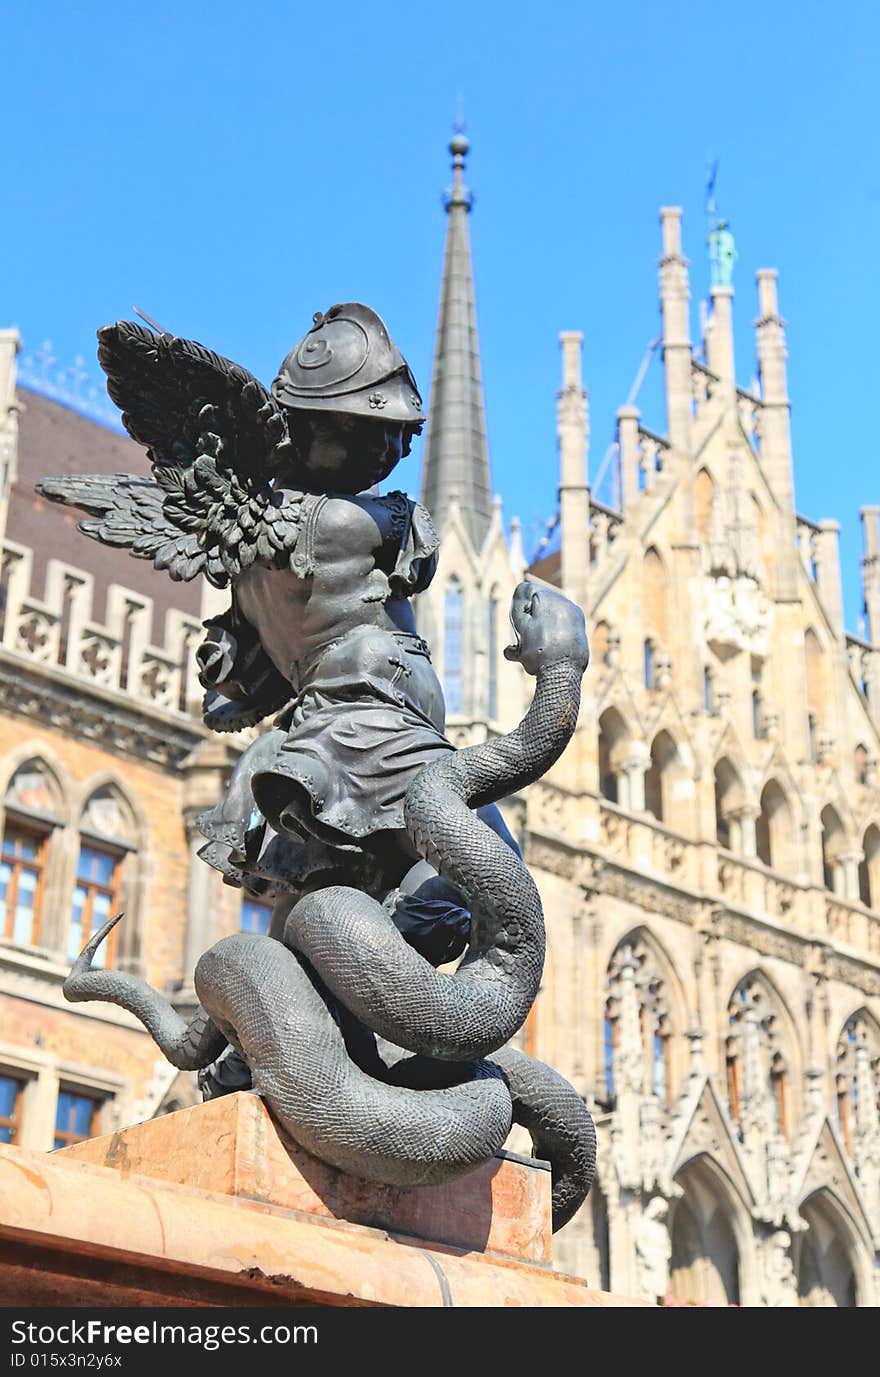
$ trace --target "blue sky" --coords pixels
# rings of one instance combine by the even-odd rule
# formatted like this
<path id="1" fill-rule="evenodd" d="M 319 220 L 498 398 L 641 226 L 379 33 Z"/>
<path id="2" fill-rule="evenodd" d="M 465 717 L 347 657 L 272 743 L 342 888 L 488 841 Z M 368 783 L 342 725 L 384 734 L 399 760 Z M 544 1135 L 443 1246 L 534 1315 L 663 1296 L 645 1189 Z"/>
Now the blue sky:
<path id="1" fill-rule="evenodd" d="M 449 177 L 446 145 L 460 95 L 472 144 L 467 178 L 477 195 L 472 232 L 494 486 L 534 540 L 556 504 L 555 412 L 559 329 L 583 329 L 595 468 L 613 435 L 614 418 L 657 326 L 658 206 L 682 204 L 695 307 L 708 286 L 703 203 L 706 162 L 719 157 L 718 202 L 737 234 L 737 346 L 739 379 L 747 385 L 753 372 L 754 270 L 778 266 L 781 310 L 788 323 L 798 510 L 841 520 L 847 621 L 854 630 L 859 610 L 860 504 L 880 501 L 874 421 L 880 293 L 880 176 L 877 101 L 880 25 L 876 3 L 744 0 L 734 6 L 688 3 L 473 3 L 299 4 L 182 3 L 64 5 L 53 0 L 5 12 L 2 69 L 5 127 L 0 147 L 0 323 L 19 325 L 29 349 L 50 337 L 61 362 L 94 353 L 94 329 L 139 305 L 172 331 L 199 339 L 270 379 L 316 309 L 355 297 L 382 312 L 427 392 L 445 227 L 440 194 Z M 663 424 L 650 379 L 642 396 L 647 424 Z M 419 446 L 400 474 L 404 485 L 417 488 Z"/>

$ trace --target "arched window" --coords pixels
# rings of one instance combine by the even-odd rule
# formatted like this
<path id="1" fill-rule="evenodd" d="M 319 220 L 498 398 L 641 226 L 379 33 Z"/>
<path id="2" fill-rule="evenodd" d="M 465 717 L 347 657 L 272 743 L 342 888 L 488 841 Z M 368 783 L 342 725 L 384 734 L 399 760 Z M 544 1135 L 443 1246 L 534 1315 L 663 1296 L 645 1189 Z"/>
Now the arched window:
<path id="1" fill-rule="evenodd" d="M 670 1105 L 674 1093 L 673 1038 L 680 1030 L 681 1019 L 671 969 L 652 938 L 645 931 L 636 931 L 624 939 L 615 950 L 608 968 L 604 1025 L 604 1085 L 608 1101 L 617 1091 L 618 1068 L 630 1089 L 653 1095 L 664 1105 Z"/>
<path id="2" fill-rule="evenodd" d="M 753 659 L 751 671 L 752 689 L 751 698 L 752 734 L 756 740 L 763 739 L 766 735 L 764 724 L 762 680 L 762 663 Z"/>
<path id="3" fill-rule="evenodd" d="M 706 714 L 711 715 L 715 715 L 714 676 L 711 667 L 705 666 L 703 672 L 703 709 Z"/>
<path id="4" fill-rule="evenodd" d="M 613 1099 L 615 1086 L 614 1081 L 614 1072 L 615 1050 L 617 1042 L 617 1020 L 615 1008 L 609 1000 L 603 1022 L 603 1057 L 605 1098 L 610 1103 Z"/>
<path id="5" fill-rule="evenodd" d="M 791 871 L 796 868 L 796 858 L 793 854 L 793 831 L 791 811 L 786 796 L 777 782 L 770 780 L 763 788 L 760 801 L 760 813 L 756 823 L 757 856 L 766 866 L 780 870 Z"/>
<path id="6" fill-rule="evenodd" d="M 880 908 L 880 829 L 872 823 L 865 831 L 863 839 L 863 857 L 859 864 L 859 895 L 862 903 L 871 908 Z"/>
<path id="7" fill-rule="evenodd" d="M 761 972 L 752 972 L 738 983 L 728 1004 L 728 1032 L 726 1044 L 727 1088 L 730 1116 L 741 1125 L 745 1113 L 766 1132 L 789 1136 L 792 1130 L 792 1109 L 791 1028 L 780 1001 Z"/>
<path id="8" fill-rule="evenodd" d="M 454 577 L 448 583 L 445 594 L 444 616 L 444 694 L 447 712 L 457 715 L 463 711 L 463 593 L 460 582 Z"/>
<path id="9" fill-rule="evenodd" d="M 43 938 L 43 909 L 53 830 L 62 821 L 60 788 L 53 774 L 43 762 L 35 758 L 19 766 L 9 783 L 4 800 L 5 818 L 0 856 L 0 938 L 22 946 L 40 945 Z"/>
<path id="10" fill-rule="evenodd" d="M 628 738 L 628 732 L 626 724 L 620 713 L 614 708 L 608 708 L 601 714 L 599 721 L 598 758 L 599 774 L 599 789 L 602 796 L 613 803 L 627 803 L 628 799 L 621 797 L 620 778 L 620 756 L 625 751 Z"/>
<path id="11" fill-rule="evenodd" d="M 643 644 L 643 680 L 645 688 L 649 690 L 655 688 L 655 647 L 654 642 L 650 639 L 646 639 Z"/>
<path id="12" fill-rule="evenodd" d="M 845 833 L 838 812 L 829 804 L 821 812 L 821 832 L 823 880 L 826 889 L 834 893 L 843 894 L 845 887 L 843 868 L 840 857 L 845 845 Z"/>
<path id="13" fill-rule="evenodd" d="M 860 1302 L 854 1263 L 851 1226 L 836 1200 L 826 1190 L 818 1190 L 799 1206 L 799 1212 L 808 1226 L 797 1238 L 797 1281 L 799 1306 L 808 1308 L 819 1307 L 856 1308 Z M 862 1299 L 861 1304 L 872 1304 Z"/>
<path id="14" fill-rule="evenodd" d="M 858 744 L 855 749 L 853 759 L 855 783 L 863 786 L 867 784 L 869 755 L 867 749 L 863 744 Z"/>
<path id="15" fill-rule="evenodd" d="M 734 812 L 741 807 L 744 800 L 744 790 L 739 775 L 729 759 L 723 758 L 715 764 L 714 775 L 716 833 L 718 844 L 727 850 L 734 850 Z"/>
<path id="16" fill-rule="evenodd" d="M 684 1167 L 675 1177 L 680 1193 L 671 1205 L 669 1226 L 671 1250 L 670 1267 L 670 1292 L 677 1300 L 720 1306 L 740 1304 L 739 1255 L 731 1220 L 734 1207 L 732 1193 L 713 1166 L 711 1158 L 699 1156 Z"/>
<path id="17" fill-rule="evenodd" d="M 596 626 L 590 639 L 591 655 L 592 663 L 597 666 L 605 664 L 608 651 L 609 639 L 609 627 L 607 622 L 601 620 Z"/>
<path id="18" fill-rule="evenodd" d="M 88 799 L 80 819 L 80 838 L 73 897 L 67 931 L 66 956 L 72 961 L 96 931 L 116 913 L 129 907 L 124 900 L 124 892 L 131 889 L 131 872 L 137 849 L 137 828 L 130 805 L 114 785 L 108 784 L 96 790 Z M 112 964 L 118 929 L 114 929 L 108 940 L 101 945 L 92 962 L 95 967 Z M 127 935 L 131 936 L 133 924 L 128 926 Z"/>
<path id="19" fill-rule="evenodd" d="M 659 821 L 670 821 L 671 785 L 671 777 L 678 761 L 678 749 L 674 740 L 666 730 L 659 732 L 651 746 L 651 764 L 645 776 L 645 807 Z"/>
<path id="20" fill-rule="evenodd" d="M 851 1015 L 842 1029 L 837 1047 L 836 1085 L 838 1116 L 841 1133 L 848 1150 L 852 1153 L 855 1135 L 866 1125 L 873 1126 L 880 1111 L 880 1028 L 868 1012 L 863 1009 Z M 870 1103 L 866 1110 L 859 1105 L 862 1098 L 866 1098 Z"/>
<path id="21" fill-rule="evenodd" d="M 492 590 L 487 606 L 487 666 L 488 688 L 488 717 L 494 721 L 498 716 L 498 602 L 497 590 Z"/>

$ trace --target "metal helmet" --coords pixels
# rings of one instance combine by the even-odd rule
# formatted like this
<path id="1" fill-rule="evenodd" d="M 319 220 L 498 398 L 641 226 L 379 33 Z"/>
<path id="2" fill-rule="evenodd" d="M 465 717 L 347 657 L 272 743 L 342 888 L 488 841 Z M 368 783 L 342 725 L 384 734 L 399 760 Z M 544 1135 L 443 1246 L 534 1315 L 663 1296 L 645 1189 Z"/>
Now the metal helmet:
<path id="1" fill-rule="evenodd" d="M 360 302 L 333 305 L 326 313 L 315 313 L 313 327 L 284 360 L 271 390 L 276 402 L 291 408 L 338 412 L 418 426 L 426 420 L 416 382 L 400 350 L 394 345 L 380 316 Z"/>

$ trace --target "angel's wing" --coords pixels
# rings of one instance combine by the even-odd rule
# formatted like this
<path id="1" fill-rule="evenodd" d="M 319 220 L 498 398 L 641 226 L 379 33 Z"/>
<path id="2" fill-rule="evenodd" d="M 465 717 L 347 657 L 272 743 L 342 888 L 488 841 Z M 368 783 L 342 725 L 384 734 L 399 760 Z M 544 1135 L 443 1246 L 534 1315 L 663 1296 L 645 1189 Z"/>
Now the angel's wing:
<path id="1" fill-rule="evenodd" d="M 49 499 L 77 507 L 95 518 L 79 522 L 79 530 L 104 544 L 128 547 L 133 557 L 153 560 L 155 567 L 167 571 L 174 580 L 187 581 L 206 570 L 206 555 L 196 534 L 187 534 L 165 516 L 163 509 L 166 493 L 156 482 L 126 474 L 93 474 L 41 480 L 36 486 L 39 493 Z"/>
<path id="2" fill-rule="evenodd" d="M 249 475 L 263 480 L 275 472 L 289 445 L 284 414 L 265 387 L 248 370 L 193 341 L 165 334 L 159 335 L 134 322 L 121 321 L 98 331 L 98 359 L 107 376 L 108 393 L 122 411 L 122 420 L 131 437 L 148 449 L 152 465 L 180 467 L 193 462 L 200 450 L 201 437 L 207 432 L 218 433 L 222 441 L 222 467 L 233 469 L 242 480 Z"/>
<path id="3" fill-rule="evenodd" d="M 82 532 L 105 543 L 128 547 L 135 557 L 150 558 L 175 579 L 189 580 L 202 573 L 219 588 L 254 562 L 280 566 L 293 553 L 299 529 L 300 494 L 271 482 L 292 452 L 284 414 L 261 383 L 245 369 L 194 342 L 152 332 L 133 322 L 120 322 L 99 331 L 99 359 L 108 377 L 108 393 L 123 410 L 122 421 L 133 438 L 147 449 L 156 482 L 129 476 L 80 475 L 42 480 L 36 488 L 44 497 L 80 508 L 97 519 L 80 522 Z"/>

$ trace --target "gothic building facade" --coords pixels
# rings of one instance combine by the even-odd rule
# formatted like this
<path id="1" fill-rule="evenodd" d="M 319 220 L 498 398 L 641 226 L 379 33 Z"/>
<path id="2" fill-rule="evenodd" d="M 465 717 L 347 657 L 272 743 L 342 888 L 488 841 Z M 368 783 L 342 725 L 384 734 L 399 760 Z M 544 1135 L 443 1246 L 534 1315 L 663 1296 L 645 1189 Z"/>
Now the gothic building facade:
<path id="1" fill-rule="evenodd" d="M 559 503 L 556 546 L 526 569 L 516 522 L 509 540 L 491 502 L 467 222 L 471 204 L 463 182 L 464 141 L 456 144 L 423 491 L 442 524 L 441 568 L 418 613 L 445 684 L 450 737 L 459 745 L 511 728 L 529 696 L 523 675 L 500 656 L 509 588 L 522 575 L 561 588 L 584 608 L 593 647 L 576 738 L 551 774 L 505 806 L 544 898 L 549 956 L 542 991 L 522 1035 L 526 1048 L 567 1075 L 596 1113 L 600 1142 L 598 1181 L 585 1208 L 557 1239 L 557 1265 L 619 1292 L 717 1305 L 876 1305 L 880 1299 L 880 543 L 877 506 L 863 508 L 865 638 L 844 629 L 837 522 L 807 520 L 795 511 L 784 329 L 773 270 L 758 272 L 757 390 L 738 387 L 734 360 L 732 254 L 718 251 L 703 340 L 691 340 L 689 279 L 678 209 L 663 208 L 659 285 L 666 428 L 655 435 L 632 404 L 617 412 L 614 504 L 599 502 L 588 480 L 589 419 L 578 332 L 561 333 L 562 375 L 558 398 Z"/>
<path id="2" fill-rule="evenodd" d="M 510 592 L 522 575 L 561 588 L 585 609 L 593 651 L 576 738 L 549 776 L 503 805 L 544 898 L 549 951 L 542 990 L 520 1042 L 568 1076 L 594 1111 L 600 1135 L 599 1177 L 586 1207 L 557 1239 L 557 1266 L 621 1293 L 716 1305 L 876 1305 L 880 1299 L 880 508 L 864 508 L 866 636 L 844 630 L 836 523 L 807 521 L 795 511 L 784 337 L 773 271 L 758 273 L 757 391 L 736 385 L 730 272 L 717 271 L 703 341 L 691 342 L 689 288 L 678 210 L 663 209 L 659 275 L 666 434 L 651 433 L 633 405 L 618 411 L 614 501 L 602 503 L 588 483 L 589 420 L 578 332 L 563 333 L 558 423 L 560 478 L 556 544 L 528 568 L 516 521 L 506 530 L 491 486 L 471 262 L 464 137 L 456 136 L 422 494 L 443 534 L 440 568 L 416 612 L 445 687 L 450 740 L 460 745 L 508 730 L 523 714 L 531 683 L 501 655 Z M 17 336 L 0 331 L 0 802 L 0 1139 L 44 1150 L 193 1101 L 194 1086 L 166 1065 L 138 1023 L 112 1005 L 66 1005 L 60 990 L 71 956 L 111 910 L 126 910 L 108 959 L 168 992 L 184 1013 L 193 1006 L 192 973 L 198 954 L 226 931 L 266 928 L 269 915 L 196 859 L 195 815 L 218 796 L 240 742 L 216 739 L 201 726 L 192 654 L 209 601 L 75 534 L 75 515 L 38 500 L 32 482 L 48 471 L 144 471 L 144 452 L 29 372 L 16 384 Z"/>

